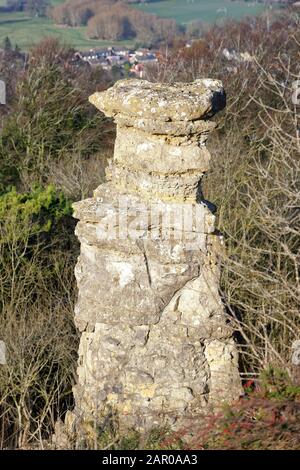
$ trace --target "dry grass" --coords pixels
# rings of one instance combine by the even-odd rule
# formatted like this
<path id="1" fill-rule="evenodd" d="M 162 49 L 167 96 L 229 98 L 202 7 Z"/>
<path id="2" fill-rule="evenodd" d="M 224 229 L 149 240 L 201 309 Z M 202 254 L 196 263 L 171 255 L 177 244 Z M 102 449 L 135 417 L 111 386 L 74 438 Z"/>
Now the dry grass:
<path id="1" fill-rule="evenodd" d="M 291 361 L 293 341 L 300 339 L 300 296 L 299 273 L 300 251 L 300 169 L 299 106 L 293 104 L 294 82 L 300 78 L 299 55 L 299 18 L 295 15 L 275 15 L 269 23 L 264 18 L 214 28 L 189 49 L 178 43 L 174 51 L 162 51 L 163 59 L 159 66 L 148 71 L 149 79 L 169 82 L 176 80 L 188 81 L 203 77 L 214 77 L 223 80 L 228 99 L 226 111 L 216 117 L 220 128 L 208 139 L 212 156 L 211 169 L 203 180 L 204 196 L 218 206 L 217 225 L 225 239 L 226 253 L 222 261 L 222 290 L 229 316 L 233 320 L 238 334 L 242 372 L 247 377 L 255 376 L 270 363 L 287 369 L 293 374 Z M 253 57 L 251 62 L 232 62 L 226 60 L 222 52 L 225 47 L 234 49 L 238 52 L 247 52 Z"/>
<path id="2" fill-rule="evenodd" d="M 75 294 L 73 272 L 77 250 L 67 251 L 68 243 L 72 243 L 72 238 L 67 241 L 67 235 L 60 227 L 56 233 L 51 231 L 51 241 L 45 233 L 36 234 L 36 225 L 29 222 L 25 225 L 18 222 L 18 218 L 7 214 L 7 218 L 0 222 L 0 304 L 1 308 L 0 323 L 1 339 L 5 342 L 7 365 L 0 365 L 0 448 L 25 448 L 29 445 L 38 445 L 43 449 L 43 440 L 49 437 L 54 428 L 55 421 L 72 405 L 71 387 L 75 379 L 75 372 L 78 342 L 73 322 L 73 308 Z"/>
<path id="3" fill-rule="evenodd" d="M 219 226 L 226 240 L 227 252 L 223 262 L 223 273 L 222 284 L 229 312 L 235 319 L 235 325 L 240 334 L 240 345 L 245 372 L 249 374 L 257 373 L 272 363 L 291 370 L 291 344 L 300 337 L 300 294 L 299 273 L 300 251 L 300 143 L 297 119 L 297 110 L 291 101 L 292 90 L 288 87 L 283 90 L 281 85 L 276 79 L 270 80 L 266 70 L 262 68 L 256 95 L 250 96 L 249 106 L 254 102 L 257 107 L 257 114 L 260 125 L 249 144 L 245 145 L 242 140 L 251 134 L 251 122 L 244 124 L 241 132 L 240 124 L 238 118 L 224 139 L 220 134 L 215 136 L 214 144 L 216 158 L 212 173 L 207 179 L 207 193 L 219 206 Z M 290 84 L 294 79 L 287 70 L 287 80 Z M 268 99 L 256 97 L 267 92 Z"/>

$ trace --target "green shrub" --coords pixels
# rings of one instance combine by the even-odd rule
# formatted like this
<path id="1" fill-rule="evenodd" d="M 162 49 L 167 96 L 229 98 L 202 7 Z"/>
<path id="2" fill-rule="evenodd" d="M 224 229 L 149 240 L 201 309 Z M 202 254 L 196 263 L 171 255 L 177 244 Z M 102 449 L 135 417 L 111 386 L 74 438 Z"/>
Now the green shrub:
<path id="1" fill-rule="evenodd" d="M 0 221 L 2 240 L 0 237 L 0 243 L 4 243 L 12 238 L 36 235 L 43 232 L 48 232 L 65 216 L 72 216 L 72 210 L 71 203 L 62 193 L 57 191 L 53 185 L 49 185 L 46 189 L 39 187 L 35 187 L 32 192 L 18 193 L 14 188 L 0 196 Z"/>

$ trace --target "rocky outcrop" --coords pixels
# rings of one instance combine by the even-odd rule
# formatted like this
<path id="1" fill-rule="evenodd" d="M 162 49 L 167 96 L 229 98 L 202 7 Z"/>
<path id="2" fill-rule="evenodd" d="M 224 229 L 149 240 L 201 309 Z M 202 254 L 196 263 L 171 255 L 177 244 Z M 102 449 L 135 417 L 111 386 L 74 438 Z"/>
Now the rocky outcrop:
<path id="1" fill-rule="evenodd" d="M 173 85 L 156 84 L 137 80 L 122 80 L 105 92 L 96 93 L 89 98 L 92 104 L 117 122 L 117 134 L 113 159 L 107 171 L 107 182 L 95 190 L 94 197 L 74 204 L 75 216 L 79 220 L 76 231 L 81 244 L 81 253 L 75 270 L 79 291 L 74 321 L 81 332 L 78 369 L 78 381 L 74 390 L 76 405 L 74 414 L 82 419 L 101 421 L 111 412 L 116 416 L 121 427 L 132 428 L 142 431 L 166 424 L 179 424 L 188 416 L 194 416 L 224 401 L 231 401 L 240 395 L 240 386 L 236 350 L 230 325 L 226 316 L 219 292 L 218 253 L 221 241 L 215 231 L 215 218 L 210 204 L 203 199 L 200 184 L 202 175 L 209 169 L 210 155 L 205 145 L 206 139 L 215 126 L 208 119 L 225 106 L 225 95 L 221 82 L 213 80 L 198 80 L 190 84 L 177 83 Z"/>

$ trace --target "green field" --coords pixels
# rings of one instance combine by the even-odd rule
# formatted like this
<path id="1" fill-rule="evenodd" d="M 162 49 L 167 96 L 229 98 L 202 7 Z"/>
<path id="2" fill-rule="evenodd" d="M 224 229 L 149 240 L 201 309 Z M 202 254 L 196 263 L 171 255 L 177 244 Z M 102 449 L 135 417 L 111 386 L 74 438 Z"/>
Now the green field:
<path id="1" fill-rule="evenodd" d="M 49 36 L 57 37 L 67 44 L 79 49 L 86 49 L 105 46 L 108 42 L 97 40 L 91 40 L 86 37 L 86 27 L 79 27 L 73 28 L 55 25 L 52 20 L 45 18 L 30 17 L 25 13 L 20 12 L 16 13 L 0 13 L 0 48 L 6 35 L 11 39 L 12 45 L 16 44 L 24 50 L 26 50 L 43 38 Z M 253 15 L 263 11 L 264 7 L 260 5 L 238 1 L 232 2 L 229 0 L 164 0 L 164 1 L 141 5 L 137 5 L 136 8 L 165 17 L 175 18 L 180 23 L 186 23 L 195 20 L 200 20 L 211 23 L 225 17 L 230 18 L 240 18 L 246 15 Z M 5 5 L 7 0 L 0 0 L 0 5 Z M 64 0 L 53 0 L 54 4 L 60 3 Z M 129 41 L 122 43 L 130 45 Z"/>
<path id="2" fill-rule="evenodd" d="M 86 27 L 79 27 L 73 28 L 57 25 L 56 26 L 52 20 L 45 18 L 29 17 L 21 12 L 12 14 L 2 13 L 0 15 L 0 48 L 3 43 L 5 36 L 9 37 L 13 45 L 17 44 L 23 50 L 27 50 L 42 39 L 51 36 L 59 38 L 63 42 L 76 48 L 81 49 L 86 49 L 104 46 L 108 44 L 106 41 L 88 39 L 86 36 Z M 131 44 L 127 41 L 118 42 L 118 45 L 123 44 Z M 110 41 L 109 45 L 113 45 Z"/>
<path id="3" fill-rule="evenodd" d="M 165 1 L 151 3 L 142 5 L 137 5 L 136 7 L 146 12 L 153 13 L 163 17 L 174 18 L 179 23 L 186 23 L 199 20 L 210 23 L 213 23 L 222 18 L 233 18 L 238 19 L 244 16 L 255 15 L 262 12 L 265 8 L 264 5 L 253 2 L 223 0 L 163 0 Z"/>

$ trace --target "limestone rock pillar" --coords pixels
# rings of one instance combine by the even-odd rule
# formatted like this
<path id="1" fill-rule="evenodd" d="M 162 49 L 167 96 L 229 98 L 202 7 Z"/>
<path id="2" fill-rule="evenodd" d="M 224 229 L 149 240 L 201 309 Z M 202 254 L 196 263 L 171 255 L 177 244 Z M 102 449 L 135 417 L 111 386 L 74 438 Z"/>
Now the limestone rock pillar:
<path id="1" fill-rule="evenodd" d="M 178 83 L 166 85 L 137 80 L 121 80 L 107 91 L 93 94 L 89 99 L 97 108 L 115 120 L 117 128 L 114 156 L 107 171 L 107 181 L 95 190 L 94 197 L 74 204 L 75 216 L 79 221 L 75 230 L 81 244 L 81 253 L 75 270 L 79 292 L 75 315 L 76 324 L 81 332 L 78 368 L 78 382 L 74 389 L 76 406 L 75 414 L 83 419 L 101 421 L 110 412 L 114 412 L 121 427 L 145 430 L 168 424 L 180 423 L 186 417 L 194 416 L 222 402 L 235 400 L 241 394 L 235 345 L 219 292 L 219 276 L 218 259 L 219 239 L 215 232 L 215 218 L 201 192 L 201 177 L 209 168 L 210 155 L 205 145 L 206 139 L 215 126 L 208 119 L 225 106 L 225 95 L 221 82 L 204 78 L 190 84 Z"/>

